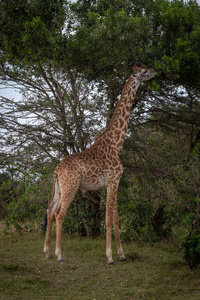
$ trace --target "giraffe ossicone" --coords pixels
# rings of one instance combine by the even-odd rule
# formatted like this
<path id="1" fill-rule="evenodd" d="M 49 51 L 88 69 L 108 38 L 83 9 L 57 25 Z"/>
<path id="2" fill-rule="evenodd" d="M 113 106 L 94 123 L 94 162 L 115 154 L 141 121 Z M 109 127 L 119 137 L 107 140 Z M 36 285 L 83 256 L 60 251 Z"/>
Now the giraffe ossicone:
<path id="1" fill-rule="evenodd" d="M 101 189 L 107 189 L 106 212 L 106 254 L 108 264 L 114 264 L 111 247 L 111 232 L 112 224 L 114 228 L 118 254 L 121 261 L 126 260 L 120 239 L 119 226 L 119 221 L 117 205 L 117 193 L 119 182 L 123 172 L 123 167 L 119 159 L 119 151 L 123 144 L 126 134 L 132 106 L 137 90 L 141 82 L 151 79 L 156 75 L 156 71 L 150 68 L 140 67 L 132 65 L 133 74 L 128 78 L 109 125 L 96 139 L 93 145 L 88 149 L 80 153 L 74 154 L 64 157 L 55 169 L 54 174 L 52 198 L 51 202 L 47 210 L 47 229 L 44 247 L 44 252 L 47 258 L 50 256 L 50 238 L 53 219 L 56 218 L 56 248 L 55 253 L 59 261 L 63 261 L 61 253 L 61 237 L 62 225 L 66 212 L 76 193 L 79 188 L 85 191 L 89 191 Z"/>

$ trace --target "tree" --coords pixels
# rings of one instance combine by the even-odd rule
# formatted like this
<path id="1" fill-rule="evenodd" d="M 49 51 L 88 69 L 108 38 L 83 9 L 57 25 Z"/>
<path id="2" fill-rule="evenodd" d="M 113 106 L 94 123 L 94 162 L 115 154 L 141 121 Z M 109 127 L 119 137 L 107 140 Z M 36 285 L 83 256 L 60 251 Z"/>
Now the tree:
<path id="1" fill-rule="evenodd" d="M 20 90 L 23 99 L 18 100 L 1 97 L 1 109 L 0 113 L 1 119 L 1 141 L 2 147 L 8 146 L 6 150 L 9 167 L 14 173 L 12 180 L 22 181 L 21 188 L 25 196 L 19 196 L 25 201 L 34 184 L 38 187 L 38 182 L 42 179 L 46 168 L 52 173 L 56 163 L 65 155 L 84 150 L 92 141 L 102 123 L 103 118 L 99 118 L 102 102 L 102 95 L 98 96 L 95 92 L 95 83 L 87 80 L 75 69 L 71 67 L 69 56 L 69 50 L 65 55 L 67 38 L 63 33 L 66 5 L 65 1 L 51 1 L 45 4 L 41 1 L 20 1 L 17 6 L 7 1 L 2 1 L 0 8 L 3 16 L 1 20 L 1 59 L 0 64 L 1 84 L 10 87 Z M 18 12 L 20 16 L 17 23 L 15 22 L 15 18 Z M 47 207 L 48 196 L 42 207 Z M 45 201 L 42 196 L 40 202 Z M 12 27 L 16 24 L 15 31 Z"/>
<path id="2" fill-rule="evenodd" d="M 140 1 L 127 1 L 123 3 L 119 1 L 106 2 L 102 1 L 80 1 L 73 8 L 79 17 L 81 22 L 75 24 L 74 29 L 77 33 L 72 37 L 73 46 L 82 50 L 81 59 L 85 50 L 87 59 L 83 65 L 82 71 L 94 79 L 104 81 L 110 101 L 110 114 L 112 114 L 122 84 L 123 76 L 126 72 L 126 67 L 131 60 L 153 66 L 161 70 L 159 79 L 152 84 L 154 92 L 140 90 L 134 105 L 135 112 L 132 116 L 129 134 L 134 136 L 136 140 L 135 144 L 130 143 L 129 138 L 124 156 L 124 165 L 130 170 L 130 157 L 127 151 L 133 152 L 134 158 L 131 165 L 135 164 L 130 177 L 137 187 L 136 192 L 143 200 L 142 213 L 145 207 L 149 207 L 147 218 L 153 217 L 162 205 L 164 194 L 160 195 L 160 186 L 157 182 L 160 177 L 166 177 L 171 180 L 176 180 L 170 177 L 171 172 L 176 173 L 176 169 L 190 158 L 191 152 L 196 151 L 198 154 L 199 128 L 199 120 L 198 116 L 199 104 L 199 77 L 200 73 L 199 54 L 199 22 L 200 12 L 198 4 L 194 1 L 185 2 L 181 1 Z M 175 169 L 165 168 L 163 162 L 167 165 L 169 160 L 162 160 L 167 153 L 162 144 L 160 151 L 148 151 L 153 141 L 145 142 L 151 133 L 156 128 L 158 137 L 164 133 L 168 142 L 172 148 L 170 150 L 170 162 L 175 165 Z M 176 181 L 175 189 L 183 207 L 189 205 L 181 201 L 181 197 L 185 199 L 186 191 L 192 187 L 186 184 L 181 190 Z M 188 207 L 192 206 L 193 213 L 199 208 L 191 203 L 196 198 L 195 194 Z M 124 214 L 126 227 L 130 233 L 131 231 L 126 222 L 128 210 Z M 148 206 L 150 193 L 152 197 L 152 205 Z M 163 138 L 158 140 L 155 146 L 163 142 Z M 176 154 L 172 151 L 174 146 L 178 148 Z M 192 174 L 192 166 L 189 166 L 189 174 Z M 166 186 L 170 189 L 170 184 L 165 181 Z M 173 142 L 169 137 L 170 133 L 173 137 Z M 168 202 L 165 211 L 169 208 Z M 136 175 L 140 169 L 140 175 Z M 136 183 L 138 179 L 140 184 Z M 122 189 L 124 193 L 126 189 Z"/>

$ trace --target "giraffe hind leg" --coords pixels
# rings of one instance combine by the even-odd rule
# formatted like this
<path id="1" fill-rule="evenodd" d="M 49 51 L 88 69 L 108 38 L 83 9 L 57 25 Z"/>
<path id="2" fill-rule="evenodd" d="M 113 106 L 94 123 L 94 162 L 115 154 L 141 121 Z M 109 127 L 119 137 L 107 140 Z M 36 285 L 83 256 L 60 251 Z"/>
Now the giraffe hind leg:
<path id="1" fill-rule="evenodd" d="M 61 199 L 61 203 L 58 210 L 55 215 L 56 221 L 56 244 L 55 255 L 57 256 L 57 260 L 58 262 L 62 262 L 63 260 L 61 253 L 61 240 L 62 230 L 62 226 L 66 212 L 67 212 L 68 208 L 74 197 L 76 191 L 74 191 L 72 197 L 71 195 L 69 196 L 62 195 Z"/>
<path id="2" fill-rule="evenodd" d="M 119 260 L 122 261 L 126 261 L 126 259 L 124 255 L 122 245 L 120 240 L 119 225 L 119 220 L 118 213 L 117 202 L 116 200 L 114 207 L 113 219 L 113 223 L 115 234 L 117 249 L 117 250 L 119 256 Z"/>
<path id="3" fill-rule="evenodd" d="M 58 208 L 60 203 L 61 197 L 60 187 L 58 177 L 56 177 L 56 179 L 54 189 L 54 194 L 53 199 L 48 208 L 46 212 L 46 235 L 44 247 L 44 251 L 46 258 L 49 258 L 50 256 L 50 239 L 52 227 L 52 223 L 56 212 Z"/>
<path id="4" fill-rule="evenodd" d="M 57 257 L 57 262 L 63 261 L 63 259 L 61 253 L 61 244 L 62 226 L 64 218 L 70 204 L 74 198 L 75 195 L 79 187 L 80 183 L 80 176 L 79 172 L 73 172 L 73 176 L 69 174 L 66 176 L 65 183 L 65 188 L 61 193 L 61 198 L 59 207 L 56 212 L 55 214 L 56 222 L 56 246 L 55 253 Z"/>

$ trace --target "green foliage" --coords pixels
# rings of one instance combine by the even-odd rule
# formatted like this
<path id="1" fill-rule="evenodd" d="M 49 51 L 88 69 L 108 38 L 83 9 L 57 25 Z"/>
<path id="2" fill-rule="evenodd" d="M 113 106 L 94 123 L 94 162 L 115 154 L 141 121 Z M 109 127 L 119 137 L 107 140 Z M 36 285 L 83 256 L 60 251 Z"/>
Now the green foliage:
<path id="1" fill-rule="evenodd" d="M 75 40 L 73 35 L 72 37 L 74 44 L 79 50 L 80 59 L 83 59 L 82 70 L 93 79 L 101 78 L 105 81 L 111 81 L 113 77 L 121 84 L 119 74 L 124 78 L 127 73 L 127 67 L 130 62 L 141 62 L 146 42 L 150 39 L 150 34 L 148 30 L 148 19 L 144 16 L 142 17 L 132 16 L 123 8 L 124 4 L 118 5 L 120 3 L 111 3 L 102 10 L 100 1 L 97 8 L 91 5 L 90 9 L 85 12 L 84 18 L 82 21 L 84 26 L 78 26 Z M 77 6 L 73 8 L 77 11 Z M 76 59 L 76 55 L 75 57 L 71 59 Z"/>
<path id="2" fill-rule="evenodd" d="M 49 168 L 43 168 L 43 174 L 39 178 L 37 173 L 32 172 L 31 174 L 26 174 L 26 177 L 22 184 L 19 181 L 15 188 L 20 191 L 17 197 L 12 199 L 11 200 L 7 207 L 8 216 L 5 220 L 7 231 L 12 225 L 17 231 L 26 230 L 36 230 L 40 229 L 43 222 L 44 217 L 48 202 L 50 198 L 51 192 L 51 180 L 52 176 L 49 172 Z"/>
<path id="3" fill-rule="evenodd" d="M 20 231 L 24 229 L 31 229 L 40 228 L 40 225 L 44 217 L 45 211 L 45 203 L 41 202 L 41 196 L 42 198 L 41 192 L 38 191 L 38 185 L 36 189 L 35 185 L 27 188 L 24 194 L 20 196 L 17 200 L 12 201 L 8 206 L 7 208 L 9 215 L 10 216 L 5 219 L 7 228 L 6 230 L 8 230 L 11 225 L 14 226 L 17 231 Z M 34 195 L 36 197 L 33 202 L 30 198 L 30 193 L 32 193 L 35 192 Z"/>
<path id="4" fill-rule="evenodd" d="M 193 234 L 186 238 L 185 239 L 181 244 L 182 250 L 183 255 L 190 268 L 192 269 L 198 265 L 199 263 L 200 265 L 200 235 L 198 234 L 194 234 L 193 232 Z"/>
<path id="5" fill-rule="evenodd" d="M 94 79 L 100 78 L 105 80 L 111 77 L 120 80 L 116 77 L 115 70 L 122 76 L 127 72 L 127 65 L 131 62 L 147 64 L 162 70 L 162 74 L 173 81 L 186 82 L 194 86 L 198 83 L 197 77 L 199 78 L 200 73 L 199 56 L 199 26 L 200 10 L 198 4 L 194 1 L 190 1 L 186 3 L 183 1 L 162 1 L 159 0 L 155 1 L 118 1 L 113 1 L 108 4 L 103 1 L 91 1 L 86 5 L 83 1 L 79 1 L 71 7 L 74 12 L 80 20 L 77 27 L 73 28 L 76 32 L 76 36 L 72 36 L 73 42 L 73 46 L 79 49 L 80 60 L 84 60 L 81 69 Z M 77 56 L 73 57 L 77 62 Z"/>
<path id="6" fill-rule="evenodd" d="M 98 193 L 92 192 L 88 192 L 84 195 L 78 192 L 74 200 L 71 204 L 68 210 L 67 214 L 63 223 L 63 231 L 68 234 L 75 236 L 77 235 L 82 236 L 89 236 L 96 237 L 104 233 L 105 230 L 102 222 L 103 218 L 103 212 L 105 212 L 105 207 L 102 207 L 101 199 Z"/>
<path id="7" fill-rule="evenodd" d="M 160 188 L 155 182 L 147 183 L 147 178 L 143 177 L 144 182 L 142 184 L 136 177 L 135 180 L 132 174 L 129 185 L 128 190 L 124 187 L 121 182 L 118 198 L 118 203 L 120 214 L 121 234 L 121 238 L 127 241 L 135 240 L 139 240 L 145 242 L 152 243 L 158 240 L 163 238 L 167 238 L 171 235 L 172 231 L 172 221 L 173 211 L 166 207 L 160 215 L 156 219 L 156 213 L 162 203 L 162 199 L 159 199 L 158 194 L 155 190 Z"/>
<path id="8" fill-rule="evenodd" d="M 12 59 L 20 60 L 28 64 L 32 61 L 40 60 L 44 61 L 45 58 L 53 59 L 54 55 L 59 55 L 60 31 L 64 25 L 65 17 L 65 10 L 64 1 L 51 0 L 47 2 L 38 0 L 34 1 L 29 1 L 21 0 L 17 2 L 4 0 L 5 1 L 1 1 L 0 7 L 1 19 L 0 23 L 1 29 L 1 50 L 3 50 L 3 54 L 6 55 Z"/>
<path id="9" fill-rule="evenodd" d="M 9 201 L 10 195 L 12 191 L 10 185 L 10 180 L 8 174 L 4 173 L 0 175 L 0 220 L 5 218 L 7 214 L 7 206 Z"/>
<path id="10" fill-rule="evenodd" d="M 159 132 L 146 129 L 146 134 L 144 129 L 137 132 L 137 146 L 135 143 L 134 136 L 125 143 L 130 150 L 128 157 L 125 150 L 121 159 L 125 168 L 125 174 L 120 186 L 119 199 L 119 209 L 121 212 L 122 235 L 125 240 L 137 239 L 150 242 L 169 237 L 177 227 L 184 229 L 188 236 L 197 229 L 199 225 L 199 202 L 200 176 L 199 172 L 200 168 L 199 156 L 188 159 L 188 151 L 185 144 L 180 141 L 175 141 L 174 137 Z M 131 149 L 135 149 L 134 153 Z"/>

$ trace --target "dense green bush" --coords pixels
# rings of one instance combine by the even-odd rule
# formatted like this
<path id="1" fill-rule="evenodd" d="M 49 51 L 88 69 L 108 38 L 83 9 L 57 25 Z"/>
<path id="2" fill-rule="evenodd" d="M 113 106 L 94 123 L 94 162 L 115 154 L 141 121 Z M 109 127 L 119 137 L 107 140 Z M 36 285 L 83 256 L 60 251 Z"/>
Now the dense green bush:
<path id="1" fill-rule="evenodd" d="M 198 265 L 199 263 L 200 265 L 200 234 L 197 234 L 193 233 L 188 237 L 181 243 L 182 251 L 182 253 L 187 263 L 191 269 L 192 269 Z"/>
<path id="2" fill-rule="evenodd" d="M 35 172 L 34 170 L 25 176 L 24 180 L 16 184 L 15 189 L 13 196 L 13 198 L 11 194 L 11 200 L 7 207 L 7 213 L 8 215 L 5 220 L 6 230 L 8 230 L 12 225 L 17 231 L 25 230 L 29 230 L 40 229 L 44 219 L 46 209 L 51 198 L 51 186 L 52 176 L 49 172 L 49 168 L 45 167 L 42 173 L 39 178 L 38 172 Z"/>

